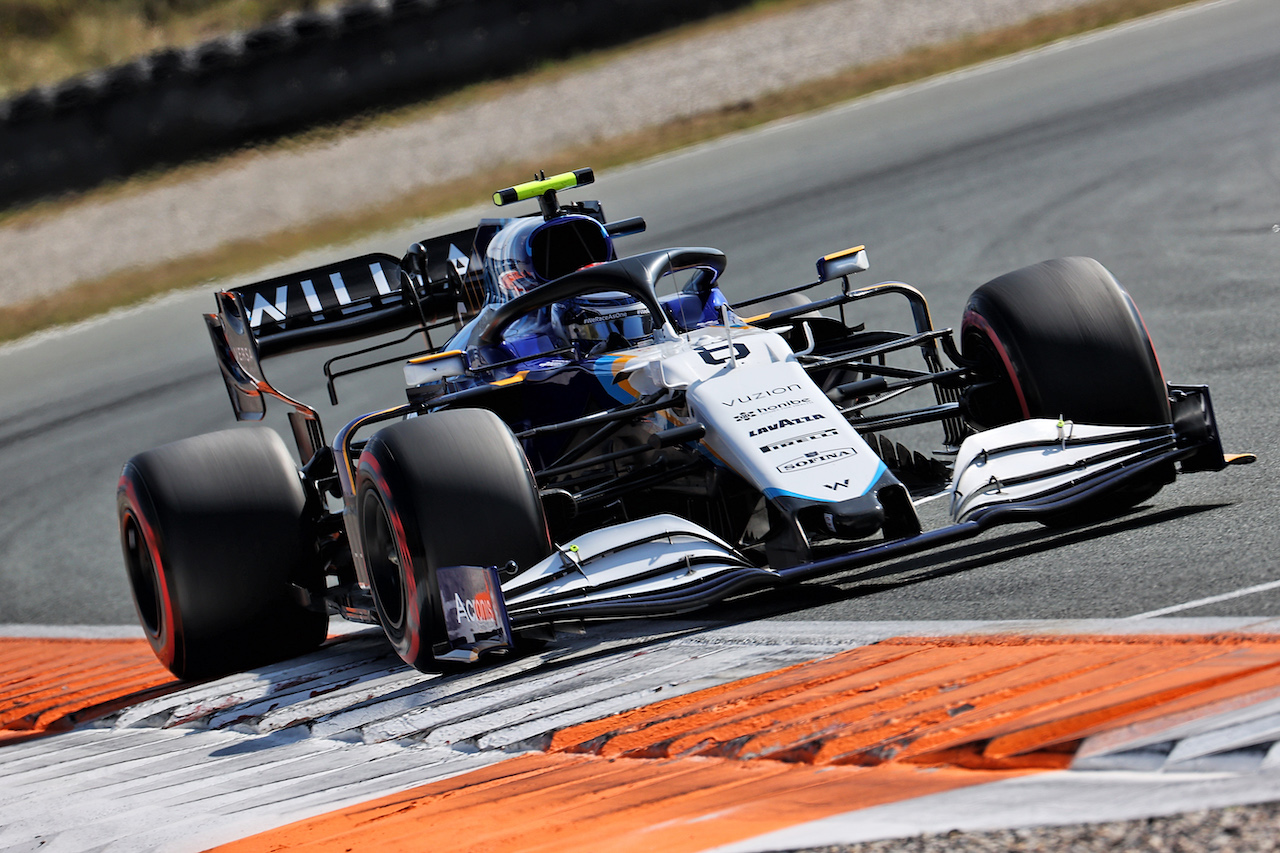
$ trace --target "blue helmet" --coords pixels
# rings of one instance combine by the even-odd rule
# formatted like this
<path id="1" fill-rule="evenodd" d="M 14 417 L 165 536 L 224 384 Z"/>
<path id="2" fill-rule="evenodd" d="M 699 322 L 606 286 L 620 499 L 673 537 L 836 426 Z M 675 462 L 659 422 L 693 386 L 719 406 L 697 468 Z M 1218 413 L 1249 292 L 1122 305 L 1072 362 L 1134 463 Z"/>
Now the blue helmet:
<path id="1" fill-rule="evenodd" d="M 552 309 L 552 321 L 558 335 L 564 340 L 579 344 L 587 351 L 607 351 L 637 344 L 651 338 L 654 330 L 653 318 L 648 307 L 632 295 L 619 292 L 602 292 L 584 294 L 554 305 Z"/>

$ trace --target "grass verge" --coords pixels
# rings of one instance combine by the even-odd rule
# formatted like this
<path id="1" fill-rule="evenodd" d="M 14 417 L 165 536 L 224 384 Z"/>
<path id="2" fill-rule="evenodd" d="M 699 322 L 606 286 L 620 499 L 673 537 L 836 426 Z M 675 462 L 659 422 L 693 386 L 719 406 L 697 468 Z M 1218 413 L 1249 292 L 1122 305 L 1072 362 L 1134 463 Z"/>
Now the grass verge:
<path id="1" fill-rule="evenodd" d="M 49 296 L 0 308 L 0 341 L 12 340 L 36 331 L 89 318 L 110 309 L 134 304 L 156 295 L 240 274 L 311 248 L 354 239 L 482 201 L 497 188 L 541 168 L 552 172 L 588 165 L 602 169 L 623 165 L 789 116 L 810 112 L 885 89 L 1046 44 L 1053 41 L 1189 3 L 1193 0 L 1104 0 L 941 46 L 918 49 L 893 59 L 854 69 L 781 92 L 609 140 L 565 150 L 534 162 L 506 163 L 454 181 L 414 191 L 371 208 L 302 225 L 153 266 L 125 270 L 100 279 L 82 282 Z"/>

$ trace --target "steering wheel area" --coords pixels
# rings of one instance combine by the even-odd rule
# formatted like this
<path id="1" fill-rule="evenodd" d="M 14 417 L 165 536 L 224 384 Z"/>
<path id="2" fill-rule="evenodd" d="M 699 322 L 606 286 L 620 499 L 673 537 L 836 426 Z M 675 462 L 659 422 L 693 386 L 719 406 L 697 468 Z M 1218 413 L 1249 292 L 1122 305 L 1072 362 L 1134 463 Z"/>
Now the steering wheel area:
<path id="1" fill-rule="evenodd" d="M 664 275 L 691 269 L 709 270 L 713 281 L 724 271 L 726 263 L 725 255 L 717 249 L 684 247 L 655 251 L 590 266 L 544 284 L 499 306 L 477 331 L 475 339 L 480 346 L 496 346 L 502 342 L 505 331 L 516 321 L 541 309 L 588 293 L 619 292 L 634 296 L 646 306 L 656 321 L 661 323 L 662 334 L 674 338 L 677 334 L 657 297 L 656 284 Z"/>

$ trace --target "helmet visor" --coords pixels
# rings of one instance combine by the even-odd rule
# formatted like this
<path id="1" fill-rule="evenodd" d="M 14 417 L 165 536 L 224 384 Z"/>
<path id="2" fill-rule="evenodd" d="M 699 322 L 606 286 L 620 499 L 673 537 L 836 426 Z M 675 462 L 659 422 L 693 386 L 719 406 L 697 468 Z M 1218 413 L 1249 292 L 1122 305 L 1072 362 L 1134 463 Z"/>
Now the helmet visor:
<path id="1" fill-rule="evenodd" d="M 634 343 L 651 337 L 653 330 L 653 320 L 648 308 L 642 303 L 622 294 L 594 294 L 572 300 L 564 309 L 561 315 L 566 337 L 571 341 L 593 344 L 612 341 L 617 346 L 619 338 L 628 343 Z"/>

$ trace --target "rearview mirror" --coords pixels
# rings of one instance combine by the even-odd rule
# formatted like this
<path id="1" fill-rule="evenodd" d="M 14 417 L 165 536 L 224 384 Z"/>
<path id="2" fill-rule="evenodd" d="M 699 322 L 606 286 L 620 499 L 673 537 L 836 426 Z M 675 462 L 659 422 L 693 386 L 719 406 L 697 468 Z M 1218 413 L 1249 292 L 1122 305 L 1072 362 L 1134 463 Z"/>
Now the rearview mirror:
<path id="1" fill-rule="evenodd" d="M 865 246 L 857 246 L 849 249 L 822 257 L 816 263 L 819 281 L 829 281 L 867 270 L 869 265 Z"/>

